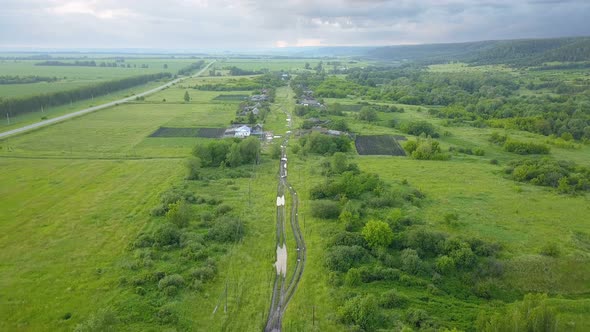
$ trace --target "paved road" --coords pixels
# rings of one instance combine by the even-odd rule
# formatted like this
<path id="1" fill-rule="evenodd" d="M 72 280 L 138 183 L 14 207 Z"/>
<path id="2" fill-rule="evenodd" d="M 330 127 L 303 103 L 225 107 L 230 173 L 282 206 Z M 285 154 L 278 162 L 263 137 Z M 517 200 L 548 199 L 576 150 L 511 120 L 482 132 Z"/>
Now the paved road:
<path id="1" fill-rule="evenodd" d="M 71 118 L 76 117 L 96 111 L 114 106 L 134 100 L 138 97 L 144 97 L 160 91 L 186 79 L 192 77 L 198 76 L 208 69 L 216 60 L 212 60 L 208 65 L 192 76 L 181 77 L 173 80 L 163 85 L 133 96 L 103 104 L 60 116 L 58 117 L 46 120 L 4 132 L 0 133 L 0 139 L 6 138 L 6 137 L 18 134 L 63 121 Z"/>
<path id="2" fill-rule="evenodd" d="M 296 290 L 304 270 L 306 258 L 306 250 L 305 245 L 298 221 L 298 198 L 297 193 L 287 181 L 287 158 L 286 149 L 290 136 L 290 130 L 286 135 L 281 148 L 281 160 L 279 164 L 279 182 L 277 190 L 277 270 L 274 283 L 270 309 L 265 330 L 267 332 L 276 332 L 281 331 L 282 325 L 282 320 L 286 307 Z M 297 248 L 296 250 L 297 258 L 293 274 L 289 280 L 287 280 L 286 265 L 287 260 L 286 243 L 286 218 L 285 195 L 286 191 L 289 191 L 291 199 L 291 209 L 290 222 Z M 284 111 L 288 118 L 289 129 L 291 129 L 291 117 L 288 113 Z"/>

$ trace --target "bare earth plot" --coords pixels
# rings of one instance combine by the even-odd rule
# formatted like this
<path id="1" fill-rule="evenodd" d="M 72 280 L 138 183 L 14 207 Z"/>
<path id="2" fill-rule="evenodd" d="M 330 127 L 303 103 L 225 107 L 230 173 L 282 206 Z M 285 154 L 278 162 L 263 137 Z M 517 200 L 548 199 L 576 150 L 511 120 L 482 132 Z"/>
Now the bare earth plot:
<path id="1" fill-rule="evenodd" d="M 213 138 L 217 138 L 222 137 L 225 131 L 225 128 L 180 128 L 164 127 L 160 127 L 154 132 L 149 137 L 192 137 Z"/>
<path id="2" fill-rule="evenodd" d="M 215 101 L 242 101 L 247 100 L 249 96 L 248 95 L 238 94 L 222 94 L 212 99 Z"/>
<path id="3" fill-rule="evenodd" d="M 400 139 L 390 135 L 374 135 L 372 136 L 357 136 L 355 141 L 355 145 L 359 155 L 384 155 L 401 156 L 405 156 L 406 154 L 404 150 L 397 141 Z"/>

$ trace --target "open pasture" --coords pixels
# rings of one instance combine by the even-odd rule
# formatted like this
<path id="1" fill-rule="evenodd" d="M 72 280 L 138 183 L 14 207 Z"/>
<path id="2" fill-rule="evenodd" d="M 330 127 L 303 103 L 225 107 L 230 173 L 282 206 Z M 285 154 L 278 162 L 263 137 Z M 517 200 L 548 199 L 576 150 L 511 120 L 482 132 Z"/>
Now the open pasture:
<path id="1" fill-rule="evenodd" d="M 197 60 L 190 60 L 185 59 L 181 60 L 169 59 L 165 60 L 143 59 L 134 59 L 124 63 L 125 65 L 129 64 L 132 68 L 114 67 L 61 66 L 38 66 L 34 64 L 41 62 L 36 60 L 0 60 L 0 75 L 19 76 L 29 76 L 56 77 L 58 81 L 49 83 L 44 82 L 27 84 L 18 84 L 0 85 L 0 98 L 9 98 L 20 97 L 45 93 L 64 91 L 101 82 L 146 74 L 165 72 L 175 73 L 181 68 Z M 99 63 L 102 61 L 115 62 L 110 60 L 95 59 Z M 148 68 L 141 68 L 145 64 Z M 163 68 L 165 63 L 168 68 Z M 90 58 L 83 61 L 90 61 Z"/>

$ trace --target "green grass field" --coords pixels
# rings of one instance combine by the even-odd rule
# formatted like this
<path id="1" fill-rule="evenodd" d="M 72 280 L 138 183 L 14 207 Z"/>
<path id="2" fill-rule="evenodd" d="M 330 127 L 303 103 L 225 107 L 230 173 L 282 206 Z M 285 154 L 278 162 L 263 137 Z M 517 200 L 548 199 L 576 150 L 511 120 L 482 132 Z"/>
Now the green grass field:
<path id="1" fill-rule="evenodd" d="M 95 84 L 99 82 L 152 73 L 166 72 L 175 73 L 181 68 L 197 60 L 189 59 L 132 59 L 125 62 L 125 64 L 135 65 L 137 67 L 125 68 L 118 67 L 114 68 L 109 67 L 57 66 L 36 66 L 35 64 L 42 61 L 28 60 L 0 60 L 0 71 L 1 75 L 13 75 L 26 76 L 30 75 L 48 77 L 57 77 L 59 81 L 50 83 L 40 82 L 42 83 L 0 85 L 0 98 L 7 98 L 27 96 L 43 93 L 48 93 L 68 90 L 84 86 Z M 95 61 L 100 62 L 102 61 L 113 62 L 112 60 L 104 60 L 96 59 Z M 145 64 L 149 68 L 140 68 Z M 164 68 L 165 63 L 169 68 Z M 90 61 L 90 59 L 84 61 Z"/>
<path id="2" fill-rule="evenodd" d="M 389 126 L 390 119 L 401 123 L 419 120 L 431 122 L 442 136 L 438 139 L 444 152 L 450 147 L 480 148 L 485 151 L 484 157 L 453 153 L 451 161 L 428 161 L 414 160 L 407 157 L 357 156 L 354 160 L 363 171 L 379 174 L 381 178 L 390 183 L 406 180 L 426 195 L 426 200 L 419 209 L 407 211 L 429 229 L 467 238 L 475 237 L 502 244 L 501 258 L 505 263 L 505 272 L 497 286 L 512 297 L 532 291 L 559 297 L 549 302 L 558 313 L 559 329 L 582 331 L 588 328 L 586 317 L 590 308 L 585 296 L 590 290 L 588 250 L 588 221 L 586 217 L 590 211 L 590 198 L 586 195 L 560 195 L 553 189 L 515 182 L 505 177 L 502 170 L 508 161 L 520 158 L 489 142 L 490 134 L 499 129 L 446 126 L 444 121 L 430 116 L 421 106 L 395 104 L 405 109 L 405 113 L 378 113 L 379 120 L 373 123 L 355 120 L 356 112 L 346 112 L 344 117 L 329 116 L 333 119 L 345 119 L 355 133 L 363 135 L 387 134 L 407 136 L 409 140 L 415 138 Z M 393 288 L 410 297 L 413 306 L 424 309 L 441 322 L 453 319 L 446 308 L 453 308 L 458 317 L 475 319 L 480 309 L 490 308 L 486 301 L 454 299 L 450 296 L 436 296 L 406 285 L 378 282 L 363 284 L 358 288 L 334 287 L 324 262 L 326 240 L 343 227 L 338 222 L 310 218 L 308 190 L 323 179 L 317 172 L 321 157 L 313 156 L 291 158 L 290 182 L 298 189 L 302 200 L 302 211 L 306 211 L 306 239 L 309 244 L 308 266 L 300 290 L 289 307 L 284 326 L 293 330 L 343 330 L 338 321 L 338 310 L 330 299 L 347 294 L 377 294 Z M 590 165 L 590 146 L 581 144 L 576 150 L 551 146 L 550 158 L 571 160 L 583 165 Z M 546 136 L 514 130 L 500 130 L 522 141 L 547 142 Z M 538 254 L 547 243 L 557 243 L 562 254 L 557 259 Z M 327 103 L 354 104 L 357 100 L 325 98 Z M 388 314 L 403 318 L 404 311 L 398 309 Z M 457 220 L 450 223 L 444 219 L 449 215 L 458 216 Z M 314 311 L 317 318 L 315 325 L 311 322 Z M 500 165 L 489 164 L 492 159 L 498 160 Z M 447 321 L 444 326 L 454 326 Z"/>
<path id="3" fill-rule="evenodd" d="M 3 248 L 0 284 L 3 290 L 0 308 L 2 318 L 0 330 L 70 330 L 104 308 L 127 308 L 139 311 L 145 303 L 119 285 L 121 278 L 133 278 L 137 272 L 124 268 L 134 259 L 129 247 L 139 232 L 157 227 L 159 220 L 150 217 L 149 213 L 158 203 L 160 193 L 181 182 L 184 175 L 183 163 L 196 143 L 208 141 L 200 138 L 153 138 L 147 137 L 160 126 L 181 127 L 224 127 L 235 117 L 236 103 L 214 101 L 219 94 L 192 90 L 190 103 L 181 102 L 185 89 L 178 85 L 143 101 L 114 107 L 1 141 L 0 164 L 5 171 L 0 176 L 1 190 L 0 244 Z M 193 330 L 217 330 L 221 329 L 255 331 L 263 326 L 270 303 L 271 279 L 274 272 L 274 219 L 276 188 L 276 164 L 266 159 L 249 178 L 212 180 L 205 185 L 198 182 L 188 183 L 189 189 L 196 194 L 216 197 L 234 208 L 246 222 L 246 237 L 219 258 L 219 276 L 201 292 L 185 292 L 167 304 L 175 309 L 182 325 Z M 155 328 L 151 317 L 119 324 L 118 330 L 149 330 Z M 214 316 L 213 309 L 221 304 L 220 295 L 224 293 L 227 284 L 227 313 L 222 306 Z"/>

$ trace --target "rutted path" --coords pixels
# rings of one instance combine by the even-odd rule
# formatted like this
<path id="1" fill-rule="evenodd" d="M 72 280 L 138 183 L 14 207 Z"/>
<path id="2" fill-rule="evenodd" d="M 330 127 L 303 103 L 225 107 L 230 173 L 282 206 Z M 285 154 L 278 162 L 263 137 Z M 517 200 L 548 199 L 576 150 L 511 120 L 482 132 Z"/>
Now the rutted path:
<path id="1" fill-rule="evenodd" d="M 177 78 L 163 85 L 138 94 L 125 98 L 100 105 L 84 109 L 78 111 L 35 123 L 11 130 L 0 133 L 0 139 L 46 126 L 89 113 L 114 106 L 134 100 L 138 97 L 144 97 L 160 91 L 186 79 L 198 76 L 210 67 L 215 61 L 214 60 L 208 64 L 194 75 Z"/>
<path id="2" fill-rule="evenodd" d="M 287 158 L 286 149 L 290 136 L 290 131 L 288 131 L 283 141 L 281 148 L 281 157 L 279 165 L 279 182 L 277 190 L 277 260 L 275 264 L 276 270 L 270 309 L 265 329 L 266 332 L 281 331 L 282 320 L 286 307 L 296 290 L 304 270 L 306 257 L 306 250 L 305 245 L 298 221 L 298 198 L 297 193 L 287 181 Z M 297 259 L 293 274 L 289 280 L 287 280 L 287 257 L 286 230 L 286 217 L 285 194 L 287 190 L 290 194 L 291 200 L 290 222 L 296 244 Z M 291 117 L 287 112 L 283 110 L 287 116 L 289 128 L 291 130 Z"/>

